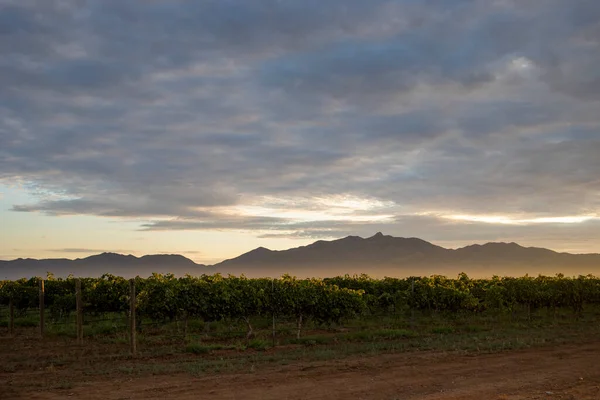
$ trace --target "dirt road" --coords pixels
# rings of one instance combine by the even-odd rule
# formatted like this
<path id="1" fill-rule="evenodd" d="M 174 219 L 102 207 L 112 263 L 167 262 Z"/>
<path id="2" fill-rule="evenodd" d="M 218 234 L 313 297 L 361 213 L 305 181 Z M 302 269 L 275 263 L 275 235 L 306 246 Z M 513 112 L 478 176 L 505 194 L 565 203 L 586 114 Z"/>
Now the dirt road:
<path id="1" fill-rule="evenodd" d="M 317 363 L 299 363 L 282 367 L 257 367 L 254 372 L 241 374 L 214 375 L 199 377 L 184 374 L 91 381 L 69 389 L 54 390 L 49 392 L 7 393 L 1 398 L 56 399 L 70 398 L 93 399 L 266 399 L 425 399 L 429 400 L 448 399 L 480 400 L 485 399 L 600 399 L 600 342 L 583 345 L 571 345 L 487 355 L 462 355 L 435 353 L 405 353 Z"/>

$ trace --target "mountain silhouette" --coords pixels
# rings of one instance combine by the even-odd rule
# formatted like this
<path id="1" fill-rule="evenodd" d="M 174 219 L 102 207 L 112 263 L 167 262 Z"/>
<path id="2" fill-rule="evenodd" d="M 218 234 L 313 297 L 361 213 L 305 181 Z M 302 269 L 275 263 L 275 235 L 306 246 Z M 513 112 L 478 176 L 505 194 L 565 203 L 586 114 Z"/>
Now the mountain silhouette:
<path id="1" fill-rule="evenodd" d="M 183 275 L 187 273 L 200 275 L 205 272 L 206 267 L 180 255 L 171 255 L 163 254 L 138 257 L 131 255 L 125 255 L 114 253 L 104 253 L 74 260 L 66 259 L 43 259 L 39 260 L 29 258 L 25 259 L 21 258 L 10 261 L 0 261 L 0 279 L 15 279 L 36 276 L 45 277 L 49 272 L 58 277 L 65 277 L 69 275 L 84 277 L 97 277 L 107 273 L 125 277 L 146 276 L 150 275 L 154 272 L 161 273 L 173 273 L 177 275 Z"/>
<path id="2" fill-rule="evenodd" d="M 161 273 L 172 273 L 179 276 L 186 274 L 196 275 L 217 273 L 239 275 L 243 274 L 249 277 L 277 277 L 287 273 L 300 277 L 320 277 L 364 273 L 374 277 L 442 274 L 452 277 L 463 271 L 474 277 L 490 277 L 494 275 L 510 275 L 514 276 L 563 273 L 567 275 L 600 274 L 600 254 L 577 254 L 561 253 L 542 248 L 520 246 L 516 243 L 493 242 L 481 245 L 476 244 L 457 249 L 448 249 L 417 238 L 395 237 L 379 233 L 367 238 L 352 236 L 330 241 L 320 240 L 305 246 L 276 251 L 261 247 L 211 266 L 202 265 L 180 255 L 149 255 L 141 257 L 111 253 L 104 253 L 74 260 L 64 259 L 20 259 L 9 261 L 0 261 L 0 279 L 12 279 L 34 276 L 46 276 L 47 271 L 59 276 L 98 276 L 107 273 L 128 277 L 137 276 L 147 276 L 154 272 Z"/>
<path id="3" fill-rule="evenodd" d="M 406 238 L 389 236 L 379 232 L 373 236 L 366 238 L 351 236 L 331 241 L 318 241 L 309 245 L 280 251 L 274 251 L 262 247 L 214 265 L 217 270 L 234 274 L 278 276 L 284 273 L 288 273 L 299 276 L 325 276 L 366 273 L 375 277 L 442 274 L 452 276 L 464 271 L 474 276 L 488 277 L 494 275 L 554 274 L 558 273 L 573 274 L 600 273 L 600 254 L 576 254 L 560 253 L 547 249 L 521 246 L 515 243 L 489 243 L 482 245 L 472 245 L 454 250 L 438 246 L 418 238 Z"/>
<path id="4" fill-rule="evenodd" d="M 281 251 L 274 251 L 263 248 L 256 249 L 233 259 L 226 260 L 214 266 L 218 268 L 238 266 L 289 265 L 301 265 L 342 263 L 348 265 L 360 264 L 361 265 L 378 264 L 382 262 L 401 262 L 409 259 L 414 261 L 429 256 L 440 256 L 448 250 L 417 238 L 401 238 L 384 235 L 380 232 L 375 235 L 366 239 L 356 236 L 349 236 L 341 239 L 330 241 L 321 240 L 309 245 Z"/>

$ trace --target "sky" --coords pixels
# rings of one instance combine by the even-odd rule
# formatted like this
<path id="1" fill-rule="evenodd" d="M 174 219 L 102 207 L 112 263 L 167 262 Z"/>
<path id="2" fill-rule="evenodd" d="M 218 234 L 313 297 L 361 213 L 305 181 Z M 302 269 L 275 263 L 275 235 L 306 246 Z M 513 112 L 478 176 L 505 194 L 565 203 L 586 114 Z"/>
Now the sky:
<path id="1" fill-rule="evenodd" d="M 168 0 L 0 0 L 0 259 L 55 257 L 79 258 L 107 250 L 136 255 L 178 252 L 198 262 L 214 263 L 260 246 L 278 250 L 351 235 L 370 236 L 379 231 L 394 236 L 419 237 L 450 248 L 491 241 L 508 241 L 572 252 L 600 252 L 600 3 L 596 0 L 326 0 Z"/>

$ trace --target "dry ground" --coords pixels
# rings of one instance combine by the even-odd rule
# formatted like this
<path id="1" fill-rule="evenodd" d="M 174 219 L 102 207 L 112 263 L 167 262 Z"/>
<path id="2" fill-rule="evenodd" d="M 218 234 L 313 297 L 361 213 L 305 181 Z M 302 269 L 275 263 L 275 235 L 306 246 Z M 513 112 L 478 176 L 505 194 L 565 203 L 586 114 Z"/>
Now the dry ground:
<path id="1" fill-rule="evenodd" d="M 469 400 L 492 399 L 600 399 L 600 341 L 588 343 L 556 345 L 497 353 L 473 355 L 443 352 L 414 352 L 368 356 L 351 356 L 340 360 L 314 361 L 299 360 L 285 365 L 270 363 L 251 365 L 244 372 L 196 374 L 164 371 L 139 375 L 129 375 L 123 372 L 104 374 L 85 374 L 93 366 L 43 367 L 32 362 L 29 369 L 0 372 L 0 399 L 54 399 L 73 398 L 90 400 L 99 399 L 384 399 L 460 399 Z M 159 358 L 122 361 L 143 364 L 177 362 L 177 358 Z M 116 369 L 122 363 L 118 359 L 101 361 L 96 357 L 98 371 L 109 365 Z M 52 347 L 33 348 L 42 360 L 52 356 Z M 7 346 L 11 341 L 1 341 L 3 359 L 10 350 Z M 201 361 L 201 356 L 189 355 Z M 55 346 L 57 352 L 65 351 Z"/>

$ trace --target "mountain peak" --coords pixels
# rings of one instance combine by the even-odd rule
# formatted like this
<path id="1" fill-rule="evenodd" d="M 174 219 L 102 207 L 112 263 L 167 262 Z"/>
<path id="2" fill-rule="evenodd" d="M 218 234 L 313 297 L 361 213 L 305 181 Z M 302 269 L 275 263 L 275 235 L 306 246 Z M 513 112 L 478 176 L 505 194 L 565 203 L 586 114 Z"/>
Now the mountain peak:
<path id="1" fill-rule="evenodd" d="M 261 247 L 256 248 L 248 252 L 243 254 L 242 256 L 246 256 L 246 257 L 250 256 L 255 257 L 259 257 L 262 255 L 273 253 L 273 251 L 267 248 L 261 246 Z"/>
<path id="2" fill-rule="evenodd" d="M 378 241 L 384 239 L 402 239 L 400 238 L 395 238 L 391 236 L 387 235 L 385 235 L 381 232 L 377 232 L 377 233 L 370 237 L 368 237 L 364 240 L 373 240 Z"/>
<path id="3" fill-rule="evenodd" d="M 259 247 L 251 251 L 251 253 L 264 253 L 271 252 L 273 251 L 269 249 L 262 246 Z"/>
<path id="4" fill-rule="evenodd" d="M 514 242 L 489 242 L 487 243 L 486 243 L 482 246 L 489 246 L 508 247 L 512 247 L 514 248 L 519 247 L 523 247 Z"/>
<path id="5" fill-rule="evenodd" d="M 238 262 L 246 263 L 250 263 L 250 264 L 263 261 L 270 258 L 277 253 L 277 252 L 261 246 L 239 256 L 238 257 L 222 261 L 222 262 L 215 265 L 225 265 Z"/>
<path id="6" fill-rule="evenodd" d="M 117 253 L 111 252 L 102 252 L 104 253 L 93 255 L 85 258 L 83 258 L 87 260 L 96 259 L 104 259 L 108 260 L 115 259 L 122 259 L 126 258 L 130 259 L 132 258 L 136 258 L 136 257 L 130 254 L 129 255 L 125 255 Z"/>

